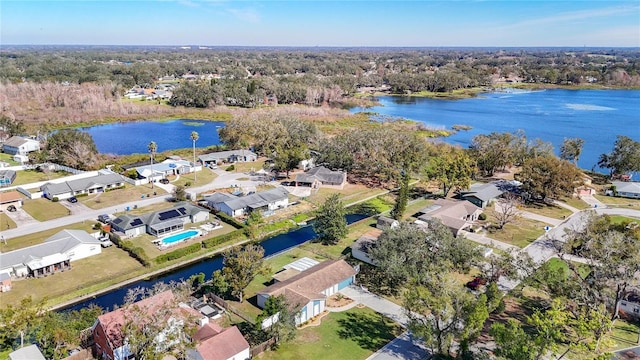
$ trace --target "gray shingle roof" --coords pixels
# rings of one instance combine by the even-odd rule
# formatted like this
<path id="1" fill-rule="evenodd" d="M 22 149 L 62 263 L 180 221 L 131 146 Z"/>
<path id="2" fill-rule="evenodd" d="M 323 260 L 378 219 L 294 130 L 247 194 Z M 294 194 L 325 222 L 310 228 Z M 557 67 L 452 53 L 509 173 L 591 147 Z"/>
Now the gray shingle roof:
<path id="1" fill-rule="evenodd" d="M 490 183 L 485 184 L 479 183 L 475 183 L 470 186 L 470 190 L 462 195 L 463 198 L 471 196 L 475 197 L 483 201 L 483 202 L 487 202 L 503 194 L 503 192 L 496 184 Z"/>
<path id="2" fill-rule="evenodd" d="M 47 183 L 41 186 L 40 190 L 52 196 L 54 196 L 70 192 L 84 191 L 99 185 L 98 187 L 105 187 L 109 185 L 114 185 L 120 183 L 124 183 L 124 179 L 121 175 L 114 173 L 109 173 L 105 174 L 101 174 L 86 178 L 67 181 L 59 183 Z"/>
<path id="3" fill-rule="evenodd" d="M 28 139 L 18 136 L 12 136 L 12 137 L 8 139 L 4 142 L 4 146 L 17 147 L 18 147 L 28 142 Z"/>
<path id="4" fill-rule="evenodd" d="M 98 245 L 101 243 L 84 231 L 80 230 L 63 230 L 46 239 L 43 243 L 20 249 L 0 254 L 0 269 L 6 269 L 20 264 L 24 264 L 34 260 L 40 259 L 47 256 L 63 253 L 81 244 L 89 244 L 93 243 Z"/>
<path id="5" fill-rule="evenodd" d="M 640 193 L 640 183 L 636 182 L 631 182 L 615 181 L 611 183 L 616 187 L 616 191 L 620 192 L 631 193 Z"/>
<path id="6" fill-rule="evenodd" d="M 227 200 L 220 202 L 225 204 L 233 210 L 243 209 L 247 207 L 257 208 L 262 207 L 275 202 L 280 201 L 288 197 L 289 192 L 283 188 L 276 188 L 261 192 L 260 192 L 245 196 Z"/>
<path id="7" fill-rule="evenodd" d="M 323 183 L 342 184 L 346 179 L 346 173 L 341 171 L 334 171 L 322 166 L 321 166 L 310 169 L 308 172 L 296 175 L 295 182 L 310 183 L 314 181 L 314 180 L 318 180 Z"/>
<path id="8" fill-rule="evenodd" d="M 249 150 L 230 150 L 226 151 L 223 151 L 210 153 L 198 156 L 198 159 L 204 162 L 223 160 L 227 160 L 231 157 L 235 156 L 256 157 L 257 159 L 257 155 L 253 152 Z"/>
<path id="9" fill-rule="evenodd" d="M 181 202 L 170 208 L 141 215 L 132 215 L 124 214 L 119 216 L 111 222 L 116 226 L 116 227 L 124 231 L 143 226 L 154 226 L 163 223 L 172 221 L 177 218 L 181 219 L 185 217 L 190 217 L 202 211 L 207 212 L 209 211 L 207 209 L 194 205 L 188 202 Z M 185 209 L 182 211 L 179 209 Z"/>

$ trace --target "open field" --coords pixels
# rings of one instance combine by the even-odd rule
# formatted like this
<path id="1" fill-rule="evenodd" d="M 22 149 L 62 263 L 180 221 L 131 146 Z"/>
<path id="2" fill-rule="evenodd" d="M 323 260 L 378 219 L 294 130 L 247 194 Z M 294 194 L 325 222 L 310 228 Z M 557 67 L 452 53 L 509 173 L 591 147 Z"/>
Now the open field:
<path id="1" fill-rule="evenodd" d="M 640 208 L 640 199 L 633 199 L 618 197 L 607 196 L 601 195 L 594 195 L 594 197 L 600 201 L 608 206 L 612 207 L 616 207 L 629 208 L 639 210 Z"/>
<path id="2" fill-rule="evenodd" d="M 119 248 L 113 246 L 102 250 L 101 254 L 73 262 L 70 270 L 54 274 L 43 278 L 18 280 L 13 282 L 12 291 L 0 294 L 0 304 L 17 304 L 24 296 L 31 296 L 36 300 L 45 298 L 50 299 L 75 291 L 81 291 L 88 294 L 91 290 L 91 285 L 103 282 L 108 279 L 114 283 L 124 280 L 129 277 L 132 272 L 142 269 L 142 265 Z"/>
<path id="3" fill-rule="evenodd" d="M 363 185 L 347 184 L 341 189 L 326 187 L 321 187 L 318 191 L 307 198 L 307 200 L 317 205 L 323 204 L 326 199 L 331 195 L 335 193 L 339 194 L 342 201 L 345 205 L 354 203 L 386 193 L 388 191 L 384 189 L 369 188 Z"/>
<path id="4" fill-rule="evenodd" d="M 11 185 L 14 186 L 28 184 L 36 182 L 47 181 L 60 178 L 71 175 L 64 171 L 53 171 L 45 173 L 35 170 L 24 170 L 20 171 L 16 171 L 16 178 Z"/>
<path id="5" fill-rule="evenodd" d="M 39 221 L 46 221 L 58 218 L 69 215 L 69 210 L 58 202 L 54 202 L 49 200 L 45 198 L 40 198 L 38 199 L 29 199 L 24 201 L 22 208 L 30 215 L 34 218 Z"/>
<path id="6" fill-rule="evenodd" d="M 563 219 L 571 215 L 573 213 L 566 208 L 554 205 L 550 205 L 535 203 L 533 204 L 529 204 L 523 207 L 522 210 L 548 217 L 556 219 Z"/>
<path id="7" fill-rule="evenodd" d="M 223 164 L 219 166 L 222 169 L 226 169 L 233 165 L 234 167 L 233 172 L 240 173 L 255 171 L 262 169 L 265 162 L 267 158 L 261 157 L 257 161 L 253 162 L 238 162 L 231 164 Z"/>
<path id="8" fill-rule="evenodd" d="M 202 186 L 211 183 L 217 176 L 214 172 L 207 168 L 203 168 L 202 170 L 194 173 L 184 174 L 180 175 L 176 181 L 174 177 L 169 177 L 170 183 L 176 186 L 185 186 L 185 184 L 189 183 L 191 187 Z M 189 187 L 186 188 L 188 191 Z"/>
<path id="9" fill-rule="evenodd" d="M 300 359 L 312 360 L 319 359 L 365 359 L 401 333 L 401 328 L 390 319 L 367 308 L 354 308 L 345 312 L 331 313 L 322 318 L 320 326 L 310 326 L 298 331 L 297 338 L 289 343 L 283 344 L 275 351 L 268 351 L 262 354 L 257 358 L 266 360 L 271 359 L 295 360 Z"/>
<path id="10" fill-rule="evenodd" d="M 93 209 L 98 209 L 123 204 L 123 202 L 128 200 L 133 201 L 140 199 L 144 194 L 145 198 L 147 195 L 152 196 L 155 191 L 157 196 L 161 196 L 166 194 L 166 191 L 158 187 L 151 188 L 151 184 L 145 184 L 136 186 L 126 183 L 124 188 L 101 193 L 91 194 L 87 196 L 78 197 L 78 200 L 85 205 Z M 123 205 L 123 211 L 125 205 Z"/>

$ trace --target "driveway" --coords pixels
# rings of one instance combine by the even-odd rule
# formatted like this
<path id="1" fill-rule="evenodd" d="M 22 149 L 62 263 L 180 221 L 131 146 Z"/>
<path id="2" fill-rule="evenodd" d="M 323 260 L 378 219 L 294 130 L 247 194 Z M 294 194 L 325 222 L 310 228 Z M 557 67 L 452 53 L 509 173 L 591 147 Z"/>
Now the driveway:
<path id="1" fill-rule="evenodd" d="M 72 203 L 68 201 L 64 200 L 65 201 L 60 201 L 59 203 L 69 210 L 69 215 L 82 214 L 83 214 L 89 211 L 93 211 L 94 210 L 90 208 L 83 204 L 79 201 L 75 203 Z"/>
<path id="2" fill-rule="evenodd" d="M 18 228 L 22 226 L 26 226 L 39 223 L 38 220 L 34 219 L 31 215 L 21 208 L 17 208 L 15 212 L 4 211 L 4 213 L 15 223 Z M 3 229 L 0 229 L 0 231 L 7 232 Z"/>

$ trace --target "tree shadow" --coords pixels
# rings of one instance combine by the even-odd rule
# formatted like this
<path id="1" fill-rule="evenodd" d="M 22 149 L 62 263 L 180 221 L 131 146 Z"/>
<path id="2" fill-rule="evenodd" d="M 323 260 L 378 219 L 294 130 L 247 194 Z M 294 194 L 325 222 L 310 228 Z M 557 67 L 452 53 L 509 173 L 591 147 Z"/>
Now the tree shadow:
<path id="1" fill-rule="evenodd" d="M 395 338 L 394 331 L 397 325 L 387 318 L 380 314 L 374 313 L 366 313 L 357 312 L 353 313 L 348 313 L 346 318 L 337 320 L 340 327 L 337 334 L 342 338 L 348 339 L 356 342 L 361 348 L 373 351 L 376 351 Z"/>

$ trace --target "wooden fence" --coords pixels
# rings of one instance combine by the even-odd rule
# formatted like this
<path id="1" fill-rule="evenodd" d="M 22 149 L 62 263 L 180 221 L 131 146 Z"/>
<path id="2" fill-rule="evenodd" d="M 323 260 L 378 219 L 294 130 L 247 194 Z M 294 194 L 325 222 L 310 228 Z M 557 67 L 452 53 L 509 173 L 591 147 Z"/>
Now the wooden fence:
<path id="1" fill-rule="evenodd" d="M 218 296 L 212 293 L 210 293 L 206 296 L 211 298 L 216 304 L 238 316 L 244 320 L 250 323 L 254 323 L 254 319 L 251 318 L 245 315 L 234 307 Z"/>
<path id="2" fill-rule="evenodd" d="M 250 352 L 251 359 L 257 356 L 265 351 L 269 349 L 276 343 L 276 339 L 275 338 L 271 338 L 266 341 L 253 347 L 251 347 Z"/>

